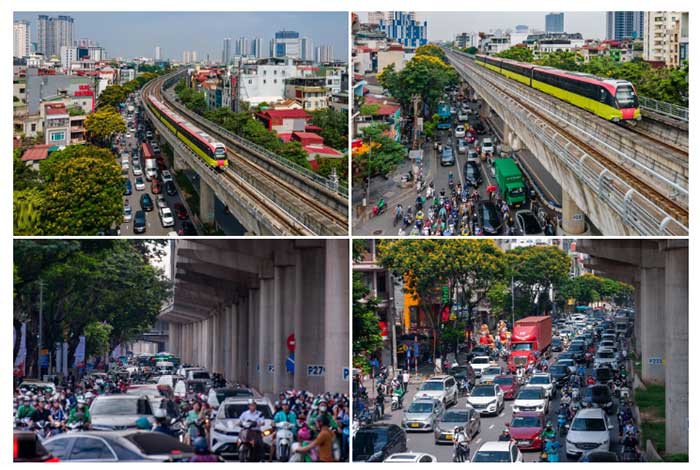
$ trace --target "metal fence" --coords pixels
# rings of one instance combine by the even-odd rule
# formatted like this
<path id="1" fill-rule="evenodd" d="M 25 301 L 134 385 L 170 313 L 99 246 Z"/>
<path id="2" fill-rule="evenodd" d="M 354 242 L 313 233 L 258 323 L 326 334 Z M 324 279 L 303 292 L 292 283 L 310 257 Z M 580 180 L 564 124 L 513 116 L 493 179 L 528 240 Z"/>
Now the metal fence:
<path id="1" fill-rule="evenodd" d="M 657 100 L 650 98 L 640 96 L 638 97 L 641 108 L 679 120 L 686 122 L 689 122 L 689 108 L 680 106 L 670 103 Z"/>

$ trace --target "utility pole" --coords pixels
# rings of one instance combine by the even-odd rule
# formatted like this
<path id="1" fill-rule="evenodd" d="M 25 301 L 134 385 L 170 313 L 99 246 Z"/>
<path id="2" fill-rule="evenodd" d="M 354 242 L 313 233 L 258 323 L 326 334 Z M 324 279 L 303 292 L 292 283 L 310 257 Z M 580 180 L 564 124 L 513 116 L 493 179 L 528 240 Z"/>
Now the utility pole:
<path id="1" fill-rule="evenodd" d="M 40 295 L 39 300 L 39 318 L 38 341 L 38 346 L 37 369 L 37 378 L 41 381 L 41 355 L 43 339 L 42 330 L 43 332 L 43 289 L 44 285 L 43 280 L 40 279 L 39 282 Z"/>
<path id="2" fill-rule="evenodd" d="M 389 313 L 389 325 L 391 337 L 392 365 L 393 372 L 392 375 L 396 377 L 397 366 L 398 368 L 397 359 L 396 325 L 395 317 L 396 315 L 395 294 L 394 276 L 390 273 L 388 273 L 389 278 L 390 294 L 389 300 L 390 304 Z"/>
<path id="3" fill-rule="evenodd" d="M 513 330 L 514 326 L 515 319 L 514 318 L 514 294 L 515 296 L 514 287 L 514 278 L 515 277 L 511 276 L 511 306 L 512 320 L 511 331 Z"/>
<path id="4" fill-rule="evenodd" d="M 413 133 L 412 146 L 412 150 L 418 149 L 418 120 L 419 116 L 418 111 L 420 100 L 420 95 L 414 94 L 411 99 L 413 103 L 413 117 L 414 115 L 413 124 Z"/>
<path id="5" fill-rule="evenodd" d="M 370 191 L 371 173 L 372 175 L 371 167 L 372 145 L 372 140 L 370 135 L 369 137 L 369 143 L 368 166 L 368 171 L 367 184 L 366 197 L 365 206 L 369 203 L 370 199 Z"/>

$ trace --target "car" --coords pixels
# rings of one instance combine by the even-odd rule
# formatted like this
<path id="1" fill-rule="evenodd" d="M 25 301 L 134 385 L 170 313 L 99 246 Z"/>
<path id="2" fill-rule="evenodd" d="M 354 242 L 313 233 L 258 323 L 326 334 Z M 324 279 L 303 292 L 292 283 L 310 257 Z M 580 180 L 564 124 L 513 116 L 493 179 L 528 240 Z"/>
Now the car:
<path id="1" fill-rule="evenodd" d="M 470 360 L 470 364 L 474 371 L 477 378 L 481 377 L 483 370 L 484 370 L 491 366 L 492 362 L 488 356 L 475 356 Z"/>
<path id="2" fill-rule="evenodd" d="M 607 384 L 614 380 L 614 375 L 613 371 L 610 367 L 606 366 L 602 366 L 594 369 L 592 374 L 598 384 Z"/>
<path id="3" fill-rule="evenodd" d="M 126 430 L 105 432 L 95 431 L 89 431 L 77 433 L 62 433 L 47 439 L 43 445 L 49 450 L 61 461 L 115 462 L 119 461 L 128 462 L 144 461 L 157 462 L 187 462 L 194 455 L 192 446 L 181 443 L 177 438 L 158 432 Z"/>
<path id="4" fill-rule="evenodd" d="M 151 193 L 154 194 L 160 194 L 162 191 L 162 186 L 160 182 L 156 179 L 151 180 Z"/>
<path id="5" fill-rule="evenodd" d="M 455 158 L 452 147 L 447 144 L 443 149 L 441 156 L 441 166 L 451 166 L 455 165 Z"/>
<path id="6" fill-rule="evenodd" d="M 417 396 L 404 412 L 401 422 L 401 426 L 404 430 L 419 431 L 433 431 L 436 423 L 446 408 L 441 400 L 429 397 L 423 397 Z"/>
<path id="7" fill-rule="evenodd" d="M 469 114 L 467 113 L 463 110 L 458 115 L 458 121 L 461 122 L 467 122 L 469 119 Z"/>
<path id="8" fill-rule="evenodd" d="M 617 343 L 613 340 L 602 338 L 601 337 L 601 341 L 598 344 L 597 350 L 606 349 L 610 349 L 615 348 L 616 344 Z"/>
<path id="9" fill-rule="evenodd" d="M 159 209 L 164 207 L 168 207 L 167 201 L 166 198 L 162 194 L 158 194 L 156 198 L 156 204 Z"/>
<path id="10" fill-rule="evenodd" d="M 590 406 L 604 409 L 607 414 L 613 413 L 615 406 L 610 388 L 606 385 L 602 384 L 595 384 L 584 388 L 581 393 L 581 401 L 583 406 Z"/>
<path id="11" fill-rule="evenodd" d="M 182 222 L 181 227 L 178 231 L 178 235 L 181 236 L 186 236 L 197 235 L 197 231 L 194 225 L 189 220 L 185 220 L 187 221 Z"/>
<path id="12" fill-rule="evenodd" d="M 211 380 L 211 376 L 207 370 L 203 368 L 194 368 L 186 370 L 185 376 L 187 380 Z"/>
<path id="13" fill-rule="evenodd" d="M 166 193 L 171 196 L 175 196 L 177 193 L 177 189 L 173 181 L 169 181 L 165 183 L 165 185 Z"/>
<path id="14" fill-rule="evenodd" d="M 585 359 L 585 354 L 587 349 L 583 341 L 577 342 L 579 341 L 572 341 L 569 346 L 568 351 L 569 353 L 573 353 L 573 357 L 576 362 L 583 362 Z"/>
<path id="15" fill-rule="evenodd" d="M 164 184 L 165 184 L 168 182 L 172 182 L 173 180 L 172 176 L 169 170 L 163 170 L 161 173 L 161 178 Z"/>
<path id="16" fill-rule="evenodd" d="M 497 415 L 504 409 L 504 403 L 503 392 L 497 384 L 479 384 L 473 388 L 466 402 L 473 407 L 478 412 L 482 415 L 489 414 Z"/>
<path id="17" fill-rule="evenodd" d="M 150 130 L 146 132 L 146 138 L 151 139 L 153 136 L 152 130 L 151 132 Z"/>
<path id="18" fill-rule="evenodd" d="M 127 180 L 125 182 L 125 190 L 123 194 L 124 195 L 131 195 L 132 193 L 132 188 L 131 181 Z"/>
<path id="19" fill-rule="evenodd" d="M 160 208 L 160 215 L 161 223 L 163 227 L 170 227 L 175 225 L 174 217 L 169 207 Z"/>
<path id="20" fill-rule="evenodd" d="M 542 387 L 527 385 L 520 389 L 512 405 L 513 413 L 528 411 L 547 414 L 548 409 L 548 401 L 546 392 Z"/>
<path id="21" fill-rule="evenodd" d="M 569 374 L 575 374 L 577 371 L 577 366 L 574 360 L 572 359 L 565 359 L 567 358 L 561 359 L 562 358 L 558 359 L 555 365 L 562 365 L 567 367 L 569 371 Z"/>
<path id="22" fill-rule="evenodd" d="M 467 161 L 475 161 L 479 159 L 479 156 L 477 152 L 472 148 L 467 151 Z"/>
<path id="23" fill-rule="evenodd" d="M 614 427 L 608 420 L 604 410 L 597 408 L 583 408 L 578 411 L 574 417 L 567 432 L 565 444 L 565 449 L 567 457 L 578 457 L 585 452 L 594 451 L 609 451 L 611 438 L 610 431 Z"/>
<path id="24" fill-rule="evenodd" d="M 515 412 L 512 417 L 508 427 L 511 437 L 515 442 L 518 447 L 522 450 L 542 450 L 544 446 L 544 439 L 542 439 L 541 434 L 545 427 L 545 416 L 543 413 L 531 412 Z"/>
<path id="25" fill-rule="evenodd" d="M 502 367 L 494 365 L 492 365 L 487 368 L 483 370 L 480 379 L 480 383 L 486 384 L 493 383 L 495 377 L 502 375 L 504 371 Z"/>
<path id="26" fill-rule="evenodd" d="M 493 383 L 499 385 L 504 394 L 504 399 L 512 400 L 516 397 L 520 387 L 519 383 L 513 375 L 499 375 L 493 378 Z"/>
<path id="27" fill-rule="evenodd" d="M 568 366 L 561 364 L 557 363 L 549 367 L 549 371 L 557 386 L 561 387 L 569 382 L 569 377 L 571 373 Z"/>
<path id="28" fill-rule="evenodd" d="M 135 165 L 132 165 L 132 171 L 134 175 L 135 176 L 139 176 L 143 175 L 143 171 L 139 163 Z"/>
<path id="29" fill-rule="evenodd" d="M 182 220 L 186 220 L 188 218 L 188 214 L 186 209 L 185 206 L 181 203 L 176 203 L 174 207 L 174 210 L 178 219 Z"/>
<path id="30" fill-rule="evenodd" d="M 559 337 L 553 337 L 551 343 L 550 348 L 552 352 L 562 352 L 563 350 L 563 342 L 561 338 Z"/>
<path id="31" fill-rule="evenodd" d="M 463 139 L 459 139 L 458 142 L 458 153 L 460 154 L 464 154 L 467 152 L 468 148 L 468 146 L 465 140 Z"/>
<path id="32" fill-rule="evenodd" d="M 551 400 L 555 394 L 554 382 L 552 377 L 550 373 L 544 372 L 537 372 L 532 375 L 528 381 L 528 385 L 538 386 L 543 388 L 546 392 L 547 398 Z"/>
<path id="33" fill-rule="evenodd" d="M 123 208 L 123 222 L 127 223 L 131 221 L 132 219 L 132 210 L 130 205 L 126 204 L 125 204 Z"/>
<path id="34" fill-rule="evenodd" d="M 217 406 L 228 398 L 233 397 L 235 398 L 238 397 L 255 398 L 256 396 L 254 392 L 250 388 L 244 387 L 225 387 L 221 388 L 211 388 L 209 391 L 209 401 L 215 400 L 216 407 Z"/>
<path id="35" fill-rule="evenodd" d="M 447 411 L 443 414 L 435 425 L 434 434 L 435 444 L 447 443 L 451 445 L 454 435 L 454 429 L 457 427 L 463 427 L 470 439 L 480 432 L 481 423 L 480 414 L 472 407 L 468 405 L 464 408 L 453 408 Z"/>
<path id="36" fill-rule="evenodd" d="M 606 365 L 614 369 L 618 368 L 617 359 L 617 355 L 614 350 L 608 348 L 600 350 L 595 354 L 593 367 L 596 368 Z"/>
<path id="37" fill-rule="evenodd" d="M 465 129 L 463 125 L 457 125 L 455 129 L 455 138 L 464 138 L 465 136 Z"/>
<path id="38" fill-rule="evenodd" d="M 371 424 L 357 430 L 352 440 L 352 456 L 354 462 L 382 462 L 391 455 L 399 453 L 403 453 L 407 451 L 407 439 L 405 431 L 395 424 Z"/>
<path id="39" fill-rule="evenodd" d="M 142 177 L 141 178 L 140 176 L 135 178 L 135 187 L 137 191 L 141 191 L 145 190 L 145 183 Z"/>
<path id="40" fill-rule="evenodd" d="M 152 181 L 157 181 L 158 171 L 156 168 L 152 167 L 147 167 L 145 171 L 145 175 L 147 180 Z"/>
<path id="41" fill-rule="evenodd" d="M 492 139 L 487 137 L 488 138 L 483 138 L 481 144 L 481 149 L 483 154 L 489 153 L 493 154 L 494 150 L 494 146 L 493 141 Z"/>
<path id="42" fill-rule="evenodd" d="M 157 381 L 157 385 L 164 385 L 174 389 L 178 381 L 184 380 L 184 376 L 173 374 L 163 374 L 158 377 Z"/>
<path id="43" fill-rule="evenodd" d="M 122 153 L 121 158 L 121 165 L 126 164 L 128 165 L 130 160 L 129 157 L 130 157 L 129 153 L 125 152 L 126 153 Z"/>
<path id="44" fill-rule="evenodd" d="M 126 132 L 125 135 L 126 138 L 131 138 L 131 134 L 130 132 Z"/>
<path id="45" fill-rule="evenodd" d="M 209 442 L 211 451 L 226 458 L 235 457 L 238 453 L 238 436 L 241 430 L 240 415 L 247 410 L 249 397 L 234 397 L 226 399 L 220 404 L 215 417 L 210 425 Z M 261 413 L 265 423 L 261 427 L 263 443 L 269 446 L 272 442 L 272 432 L 274 409 L 269 399 L 265 398 L 255 398 L 256 407 Z"/>
<path id="46" fill-rule="evenodd" d="M 416 397 L 428 397 L 439 400 L 442 402 L 445 407 L 458 403 L 459 394 L 455 378 L 448 375 L 442 375 L 440 376 L 433 376 L 422 384 L 416 393 Z"/>
<path id="47" fill-rule="evenodd" d="M 131 154 L 132 158 L 131 160 L 132 166 L 140 166 L 140 159 L 137 153 L 135 153 L 135 152 Z"/>
<path id="48" fill-rule="evenodd" d="M 466 133 L 465 138 L 466 143 L 472 145 L 470 144 L 474 144 L 476 141 L 476 137 L 475 132 L 470 131 Z M 478 155 L 477 153 L 477 157 L 478 159 Z"/>
<path id="49" fill-rule="evenodd" d="M 523 462 L 523 456 L 518 447 L 514 441 L 488 441 L 481 445 L 481 446 L 473 456 L 471 460 L 474 463 L 479 463 L 483 462 L 488 463 L 508 463 Z"/>
<path id="50" fill-rule="evenodd" d="M 591 451 L 583 453 L 577 462 L 618 462 L 619 460 L 617 455 L 615 452 L 605 451 Z"/>
<path id="51" fill-rule="evenodd" d="M 143 210 L 139 210 L 135 212 L 133 228 L 134 233 L 145 233 L 147 225 L 145 212 Z"/>
<path id="52" fill-rule="evenodd" d="M 479 225 L 482 229 L 484 234 L 489 235 L 500 235 L 501 233 L 503 224 L 500 213 L 494 202 L 490 201 L 480 201 L 477 206 L 477 213 Z"/>
<path id="53" fill-rule="evenodd" d="M 131 428 L 136 428 L 136 420 L 141 417 L 145 417 L 152 423 L 155 421 L 153 415 L 153 410 L 150 399 L 146 396 L 121 394 L 113 395 L 100 395 L 95 398 L 89 409 L 91 417 L 91 429 L 96 430 L 115 430 Z"/>
<path id="54" fill-rule="evenodd" d="M 43 446 L 41 441 L 36 433 L 31 431 L 13 431 L 13 462 L 18 463 L 34 462 L 35 463 L 44 463 L 59 462 L 60 460 L 53 455 Z"/>
<path id="55" fill-rule="evenodd" d="M 148 193 L 145 193 L 141 195 L 140 200 L 141 209 L 144 211 L 148 212 L 153 210 L 154 209 L 154 205 L 153 201 L 151 197 Z"/>
<path id="56" fill-rule="evenodd" d="M 476 161 L 469 161 L 469 160 L 465 162 L 463 169 L 464 176 L 465 186 L 469 186 L 477 188 L 482 184 L 482 179 L 478 164 Z"/>
<path id="57" fill-rule="evenodd" d="M 519 235 L 544 235 L 544 228 L 535 214 L 530 210 L 525 209 L 516 211 L 515 216 L 515 222 Z"/>
<path id="58" fill-rule="evenodd" d="M 438 462 L 438 458 L 430 454 L 424 453 L 420 453 L 409 452 L 405 453 L 399 453 L 391 455 L 384 460 L 384 462 L 395 463 L 427 463 Z"/>
<path id="59" fill-rule="evenodd" d="M 463 366 L 456 366 L 449 368 L 448 373 L 455 378 L 458 383 L 463 380 L 465 380 L 467 385 L 467 389 L 471 389 L 475 383 L 475 372 L 469 363 Z"/>

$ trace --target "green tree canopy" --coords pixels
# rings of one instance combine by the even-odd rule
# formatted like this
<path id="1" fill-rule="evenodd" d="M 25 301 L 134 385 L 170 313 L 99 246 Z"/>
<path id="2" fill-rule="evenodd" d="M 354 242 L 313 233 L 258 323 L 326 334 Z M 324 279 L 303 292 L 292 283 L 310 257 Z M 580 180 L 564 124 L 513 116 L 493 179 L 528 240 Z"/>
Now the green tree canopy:
<path id="1" fill-rule="evenodd" d="M 126 124 L 120 113 L 115 108 L 109 107 L 104 107 L 99 109 L 95 112 L 88 115 L 85 121 L 85 127 L 91 141 L 100 143 L 104 145 L 109 142 L 110 138 L 114 135 L 126 131 Z"/>
<path id="2" fill-rule="evenodd" d="M 435 44 L 426 44 L 417 48 L 415 52 L 416 56 L 423 55 L 431 56 L 439 58 L 442 62 L 447 63 L 447 59 L 445 53 L 441 47 Z"/>
<path id="3" fill-rule="evenodd" d="M 558 290 L 567 279 L 571 261 L 567 254 L 557 247 L 549 245 L 537 246 L 518 247 L 507 252 L 507 258 L 511 273 L 520 290 L 528 300 L 529 310 L 533 313 L 542 313 L 550 306 L 549 293 L 551 289 Z"/>
<path id="4" fill-rule="evenodd" d="M 98 101 L 98 108 L 105 106 L 110 106 L 116 108 L 123 102 L 126 98 L 127 93 L 121 85 L 115 84 L 116 85 L 111 85 L 105 88 L 99 96 Z"/>
<path id="5" fill-rule="evenodd" d="M 320 134 L 324 139 L 324 143 L 329 146 L 343 152 L 347 152 L 348 138 L 348 117 L 347 113 L 341 111 L 337 111 L 330 107 L 324 109 L 311 111 L 312 118 L 311 123 L 321 128 Z"/>
<path id="6" fill-rule="evenodd" d="M 532 62 L 534 58 L 533 53 L 531 49 L 523 45 L 518 45 L 494 55 L 497 57 L 523 62 Z"/>
<path id="7" fill-rule="evenodd" d="M 366 184 L 367 176 L 386 175 L 394 169 L 398 164 L 404 160 L 407 155 L 407 151 L 404 146 L 385 134 L 387 127 L 385 124 L 376 123 L 364 128 L 361 131 L 363 140 L 371 147 L 371 152 L 357 153 L 353 154 L 353 180 L 355 184 L 362 185 Z"/>

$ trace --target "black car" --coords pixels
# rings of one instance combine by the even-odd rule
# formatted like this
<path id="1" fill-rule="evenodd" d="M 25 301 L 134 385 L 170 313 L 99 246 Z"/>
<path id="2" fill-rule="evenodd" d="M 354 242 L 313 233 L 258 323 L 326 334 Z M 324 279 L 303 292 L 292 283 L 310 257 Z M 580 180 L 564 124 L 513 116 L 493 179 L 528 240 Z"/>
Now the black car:
<path id="1" fill-rule="evenodd" d="M 464 166 L 464 173 L 465 185 L 470 186 L 476 188 L 482 183 L 482 179 L 479 168 L 476 162 L 472 161 L 467 161 Z"/>
<path id="2" fill-rule="evenodd" d="M 132 193 L 132 186 L 130 181 L 129 180 L 125 180 L 125 190 L 123 194 L 126 195 L 131 195 Z"/>
<path id="3" fill-rule="evenodd" d="M 58 462 L 59 460 L 50 453 L 47 450 L 42 444 L 35 432 L 27 431 L 15 431 L 13 434 L 13 462 Z"/>
<path id="4" fill-rule="evenodd" d="M 555 381 L 556 385 L 560 387 L 568 383 L 570 374 L 569 366 L 553 364 L 549 369 L 550 374 Z"/>
<path id="5" fill-rule="evenodd" d="M 458 381 L 462 380 L 466 380 L 469 391 L 475 384 L 475 374 L 470 364 L 465 366 L 458 366 L 449 368 L 448 373 L 454 377 Z"/>
<path id="6" fill-rule="evenodd" d="M 614 380 L 614 374 L 612 370 L 608 367 L 603 366 L 593 370 L 593 376 L 598 384 L 607 384 Z"/>
<path id="7" fill-rule="evenodd" d="M 179 235 L 197 235 L 197 232 L 193 224 L 189 221 L 184 221 L 181 226 L 180 230 L 178 232 Z"/>
<path id="8" fill-rule="evenodd" d="M 551 348 L 551 351 L 556 352 L 562 352 L 563 350 L 563 343 L 560 337 L 553 337 L 552 340 L 550 348 Z"/>
<path id="9" fill-rule="evenodd" d="M 485 134 L 486 130 L 485 126 L 480 122 L 479 122 L 475 124 L 474 127 L 478 135 L 482 135 Z"/>
<path id="10" fill-rule="evenodd" d="M 134 233 L 144 233 L 146 230 L 146 220 L 145 211 L 140 210 L 135 213 L 134 218 L 134 222 L 133 229 Z"/>
<path id="11" fill-rule="evenodd" d="M 485 235 L 500 235 L 502 231 L 502 227 L 503 223 L 497 207 L 492 201 L 480 201 L 477 207 L 477 213 L 479 226 L 481 227 Z"/>
<path id="12" fill-rule="evenodd" d="M 389 456 L 393 454 L 407 451 L 407 444 L 406 433 L 398 425 L 392 424 L 372 424 L 359 429 L 352 440 L 353 446 L 353 461 L 378 462 L 382 462 Z"/>
<path id="13" fill-rule="evenodd" d="M 577 362 L 584 362 L 585 358 L 586 349 L 584 343 L 572 343 L 567 351 L 573 354 L 573 359 Z"/>
<path id="14" fill-rule="evenodd" d="M 584 388 L 581 397 L 582 405 L 587 407 L 588 403 L 594 407 L 604 409 L 607 414 L 611 414 L 614 410 L 615 407 L 612 394 L 607 385 L 596 384 Z"/>
<path id="15" fill-rule="evenodd" d="M 171 181 L 169 181 L 165 183 L 165 189 L 167 194 L 171 196 L 175 196 L 177 194 L 177 190 L 175 184 Z"/>
<path id="16" fill-rule="evenodd" d="M 613 452 L 607 451 L 599 451 L 591 451 L 583 453 L 578 461 L 579 462 L 618 462 L 619 460 L 617 454 Z"/>
<path id="17" fill-rule="evenodd" d="M 140 200 L 141 209 L 144 211 L 151 211 L 154 209 L 154 205 L 153 201 L 151 197 L 148 193 L 145 193 L 141 195 Z"/>

